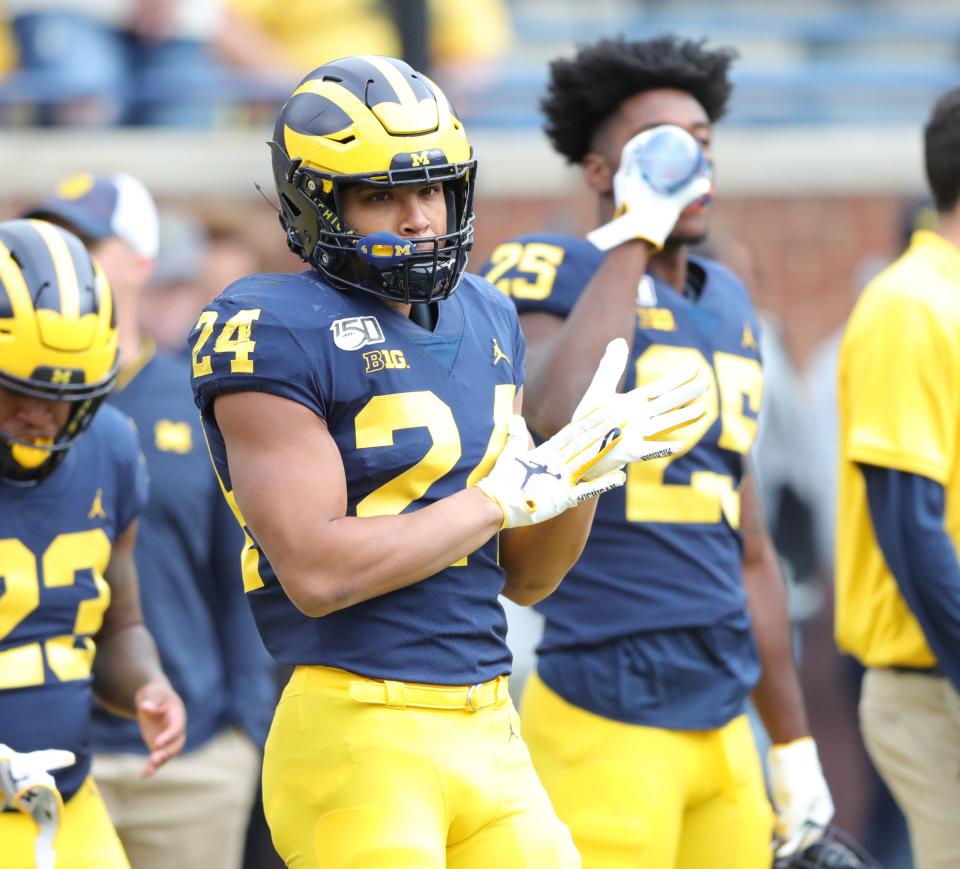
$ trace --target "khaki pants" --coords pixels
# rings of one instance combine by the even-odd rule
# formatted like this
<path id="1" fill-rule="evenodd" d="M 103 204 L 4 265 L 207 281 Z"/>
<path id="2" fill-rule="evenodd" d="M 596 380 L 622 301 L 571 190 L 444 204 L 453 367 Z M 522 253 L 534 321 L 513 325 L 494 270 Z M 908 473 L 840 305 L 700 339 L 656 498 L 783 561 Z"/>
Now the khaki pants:
<path id="1" fill-rule="evenodd" d="M 868 669 L 864 679 L 859 711 L 861 728 L 869 755 L 907 819 L 916 869 L 957 869 L 960 865 L 960 822 L 957 815 L 960 804 L 960 698 L 946 677 L 919 673 L 907 673 L 884 669 Z"/>
<path id="2" fill-rule="evenodd" d="M 119 754 L 95 754 L 93 764 L 93 775 L 119 834 L 133 869 L 237 869 L 241 865 L 246 828 L 260 769 L 260 754 L 248 737 L 237 729 L 230 729 L 215 737 L 196 751 L 176 757 L 161 768 L 151 779 L 144 780 L 139 777 L 147 758 L 141 755 Z"/>

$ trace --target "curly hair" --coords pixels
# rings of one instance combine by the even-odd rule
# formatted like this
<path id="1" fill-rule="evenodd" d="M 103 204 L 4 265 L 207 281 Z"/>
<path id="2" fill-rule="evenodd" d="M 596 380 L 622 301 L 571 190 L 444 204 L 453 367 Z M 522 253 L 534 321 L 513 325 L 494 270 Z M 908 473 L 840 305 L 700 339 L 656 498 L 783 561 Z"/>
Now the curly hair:
<path id="1" fill-rule="evenodd" d="M 705 40 L 695 41 L 681 39 L 673 35 L 664 35 L 643 41 L 629 41 L 622 37 L 601 40 L 581 48 L 573 59 L 560 58 L 551 62 L 547 90 L 540 106 L 546 118 L 544 130 L 555 150 L 572 163 L 579 163 L 590 149 L 593 138 L 599 127 L 615 112 L 623 101 L 640 92 L 656 89 L 674 89 L 689 93 L 702 105 L 711 122 L 719 120 L 725 113 L 732 88 L 728 75 L 729 66 L 739 56 L 733 48 L 709 50 L 704 47 Z"/>

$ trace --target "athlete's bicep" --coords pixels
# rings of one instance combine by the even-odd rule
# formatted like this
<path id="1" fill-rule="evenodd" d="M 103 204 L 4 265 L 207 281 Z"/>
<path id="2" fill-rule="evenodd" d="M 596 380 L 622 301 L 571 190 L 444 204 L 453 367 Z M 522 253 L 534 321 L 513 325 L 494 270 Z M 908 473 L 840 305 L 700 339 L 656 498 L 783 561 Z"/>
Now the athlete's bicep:
<path id="1" fill-rule="evenodd" d="M 740 488 L 740 508 L 741 514 L 740 529 L 742 540 L 742 563 L 744 567 L 760 566 L 766 561 L 777 565 L 776 555 L 768 529 L 754 474 L 749 462 L 746 461 L 744 474 Z M 776 571 L 779 581 L 779 570 L 778 565 Z"/>
<path id="2" fill-rule="evenodd" d="M 311 410 L 295 401 L 260 392 L 236 392 L 217 396 L 214 405 L 216 420 L 225 442 L 233 492 L 245 521 L 282 580 L 285 564 L 321 538 L 325 524 L 346 514 L 347 494 L 344 469 L 339 451 L 323 420 Z"/>
<path id="3" fill-rule="evenodd" d="M 521 315 L 520 323 L 526 342 L 526 384 L 530 388 L 531 401 L 527 404 L 526 417 L 529 427 L 542 433 L 553 433 L 564 421 L 556 417 L 548 397 L 550 393 L 551 367 L 558 358 L 555 354 L 557 341 L 559 341 L 564 322 L 558 315 L 545 312 L 531 312 Z"/>
<path id="4" fill-rule="evenodd" d="M 531 312 L 520 315 L 520 323 L 527 346 L 526 363 L 528 374 L 528 379 L 538 373 L 539 368 L 559 337 L 563 324 L 563 320 L 554 314 L 546 312 Z"/>

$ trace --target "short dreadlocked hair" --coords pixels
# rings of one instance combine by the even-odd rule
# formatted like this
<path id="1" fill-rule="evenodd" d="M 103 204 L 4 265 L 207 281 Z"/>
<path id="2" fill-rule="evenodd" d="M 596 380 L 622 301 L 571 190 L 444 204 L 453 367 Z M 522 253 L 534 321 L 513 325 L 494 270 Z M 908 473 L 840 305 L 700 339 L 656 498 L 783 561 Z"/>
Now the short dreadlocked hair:
<path id="1" fill-rule="evenodd" d="M 555 150 L 572 163 L 580 163 L 589 151 L 595 133 L 626 99 L 638 93 L 655 89 L 673 89 L 690 93 L 702 106 L 712 123 L 724 116 L 732 89 L 728 74 L 729 67 L 738 55 L 732 48 L 709 50 L 704 47 L 705 41 L 684 40 L 672 35 L 663 35 L 649 40 L 629 41 L 622 37 L 601 40 L 581 48 L 573 59 L 558 58 L 551 63 L 547 91 L 540 105 L 546 119 L 544 129 Z"/>

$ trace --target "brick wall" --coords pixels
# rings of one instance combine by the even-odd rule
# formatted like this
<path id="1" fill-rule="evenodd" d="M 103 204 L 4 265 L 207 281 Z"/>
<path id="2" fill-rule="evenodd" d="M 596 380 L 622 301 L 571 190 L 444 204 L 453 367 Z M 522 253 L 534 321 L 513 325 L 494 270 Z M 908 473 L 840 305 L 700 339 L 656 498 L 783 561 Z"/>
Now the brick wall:
<path id="1" fill-rule="evenodd" d="M 843 324 L 850 311 L 862 272 L 894 256 L 898 249 L 903 201 L 898 197 L 856 197 L 840 198 L 723 198 L 716 203 L 710 245 L 747 283 L 757 305 L 778 315 L 794 358 L 803 365 L 818 342 Z M 590 228 L 591 214 L 582 210 L 583 198 L 567 198 L 513 200 L 488 198 L 478 201 L 477 243 L 470 263 L 478 268 L 496 244 L 519 233 L 543 230 L 582 232 Z"/>
<path id="2" fill-rule="evenodd" d="M 818 342 L 845 322 L 858 287 L 858 274 L 870 264 L 891 259 L 898 250 L 903 199 L 895 196 L 859 196 L 842 198 L 760 197 L 729 197 L 717 199 L 709 245 L 746 281 L 757 305 L 778 315 L 794 358 L 803 365 Z M 477 199 L 477 237 L 470 268 L 478 269 L 498 243 L 525 232 L 548 231 L 584 233 L 592 226 L 593 213 L 582 206 L 587 199 L 579 188 L 569 196 L 513 199 L 487 196 Z M 191 210 L 213 223 L 232 221 L 260 253 L 264 270 L 295 271 L 303 266 L 286 249 L 274 212 L 261 200 L 198 200 L 165 198 L 163 204 Z M 3 208 L 3 217 L 15 216 L 20 206 Z"/>

